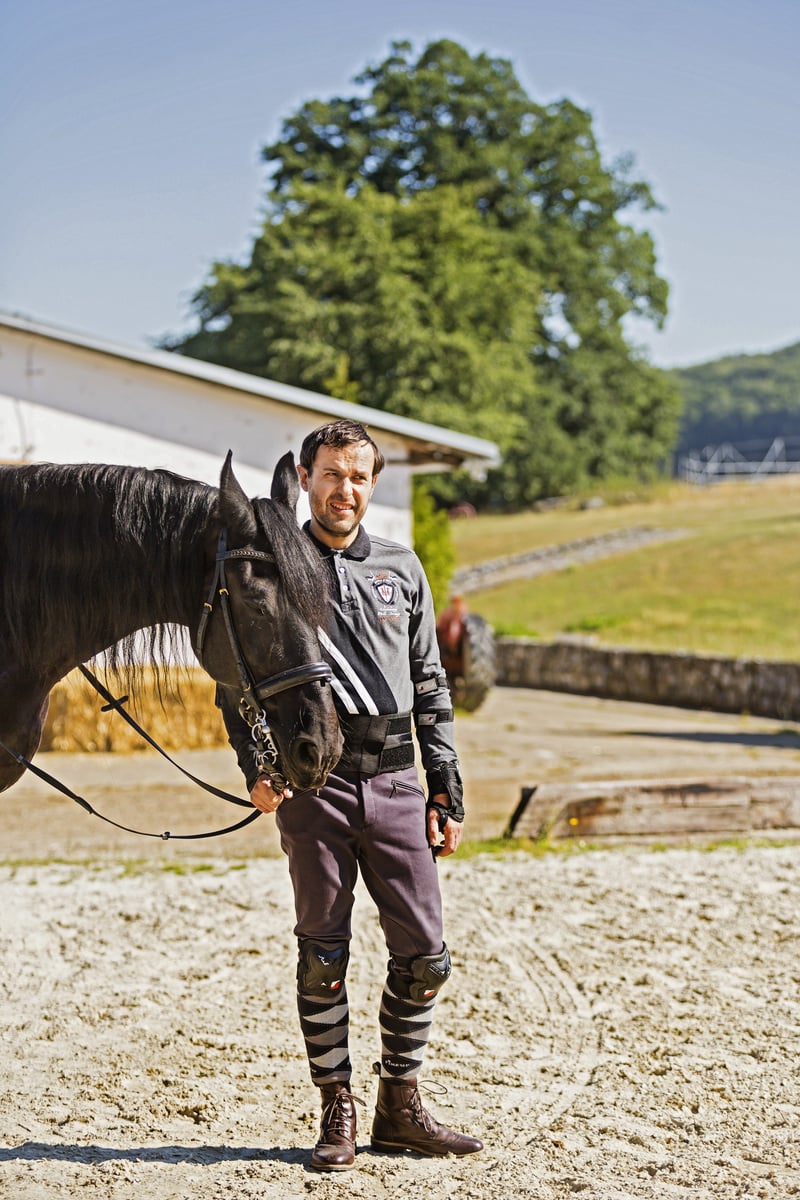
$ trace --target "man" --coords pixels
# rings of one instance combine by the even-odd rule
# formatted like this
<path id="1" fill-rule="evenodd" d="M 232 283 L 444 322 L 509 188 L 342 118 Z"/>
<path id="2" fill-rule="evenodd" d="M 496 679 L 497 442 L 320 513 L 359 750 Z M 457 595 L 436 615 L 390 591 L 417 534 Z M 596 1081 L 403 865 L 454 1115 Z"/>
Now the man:
<path id="1" fill-rule="evenodd" d="M 462 789 L 453 740 L 453 712 L 439 659 L 431 594 L 418 557 L 404 546 L 369 535 L 361 525 L 385 459 L 362 424 L 342 419 L 316 429 L 303 442 L 298 470 L 302 488 L 308 493 L 311 518 L 305 528 L 320 553 L 321 569 L 330 573 L 331 593 L 328 628 L 321 633 L 323 649 L 334 673 L 332 683 L 344 739 L 343 756 L 319 792 L 275 793 L 267 776 L 257 776 L 250 734 L 240 717 L 222 708 L 255 807 L 275 814 L 294 889 L 298 945 L 297 1002 L 313 1082 L 321 1089 L 321 1130 L 310 1164 L 318 1170 L 346 1170 L 355 1164 L 356 1099 L 350 1091 L 349 1018 L 345 978 L 349 955 L 353 893 L 359 871 L 376 906 L 390 956 L 380 1009 L 381 1060 L 373 1068 L 379 1076 L 371 1145 L 382 1150 L 437 1155 L 474 1153 L 483 1143 L 441 1125 L 422 1107 L 417 1082 L 437 994 L 452 970 L 445 942 L 435 856 L 453 854 L 462 836 Z M 414 767 L 414 726 L 428 783 L 427 801 Z"/>

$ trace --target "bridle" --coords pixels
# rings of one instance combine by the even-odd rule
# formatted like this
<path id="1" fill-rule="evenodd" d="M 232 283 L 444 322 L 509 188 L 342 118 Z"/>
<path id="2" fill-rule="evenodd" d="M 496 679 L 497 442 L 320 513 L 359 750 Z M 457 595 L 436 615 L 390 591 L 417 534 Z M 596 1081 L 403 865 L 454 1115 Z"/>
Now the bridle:
<path id="1" fill-rule="evenodd" d="M 214 574 L 198 627 L 195 648 L 201 667 L 205 639 L 218 597 L 232 656 L 236 666 L 240 688 L 239 713 L 248 726 L 256 749 L 256 760 L 259 772 L 269 776 L 274 791 L 281 792 L 292 785 L 279 768 L 279 754 L 262 702 L 282 692 L 314 682 L 329 683 L 332 678 L 331 667 L 323 661 L 312 662 L 280 672 L 256 682 L 244 655 L 234 622 L 227 585 L 225 563 L 231 560 L 249 560 L 276 563 L 275 557 L 271 553 L 250 548 L 227 549 L 227 531 L 223 526 L 219 535 Z"/>

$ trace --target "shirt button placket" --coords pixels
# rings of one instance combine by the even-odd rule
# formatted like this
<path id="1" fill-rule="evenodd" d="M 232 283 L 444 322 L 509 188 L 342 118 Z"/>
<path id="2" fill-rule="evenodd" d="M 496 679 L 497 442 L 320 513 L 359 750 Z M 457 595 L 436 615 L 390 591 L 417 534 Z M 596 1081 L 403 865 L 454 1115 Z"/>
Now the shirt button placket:
<path id="1" fill-rule="evenodd" d="M 348 599 L 350 591 L 348 580 L 348 573 L 345 559 L 340 551 L 335 554 L 336 570 L 336 575 L 340 600 L 344 601 Z"/>

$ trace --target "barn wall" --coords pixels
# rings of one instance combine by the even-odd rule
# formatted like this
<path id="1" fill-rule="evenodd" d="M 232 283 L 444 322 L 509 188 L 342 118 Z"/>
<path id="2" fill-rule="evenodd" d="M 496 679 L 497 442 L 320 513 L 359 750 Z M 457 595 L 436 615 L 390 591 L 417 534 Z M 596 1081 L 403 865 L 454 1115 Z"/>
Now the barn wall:
<path id="1" fill-rule="evenodd" d="M 166 369 L 4 327 L 0 331 L 0 461 L 110 462 L 165 468 L 214 484 L 218 482 L 220 466 L 227 450 L 232 448 L 235 471 L 246 491 L 252 495 L 268 493 L 274 464 L 288 449 L 297 455 L 303 436 L 330 416 Z M 373 533 L 411 544 L 410 469 L 399 463 L 389 466 L 380 479 L 367 524 Z M 375 433 L 389 461 L 405 458 L 405 445 L 400 437 Z M 304 495 L 297 511 L 303 520 L 308 514 Z"/>

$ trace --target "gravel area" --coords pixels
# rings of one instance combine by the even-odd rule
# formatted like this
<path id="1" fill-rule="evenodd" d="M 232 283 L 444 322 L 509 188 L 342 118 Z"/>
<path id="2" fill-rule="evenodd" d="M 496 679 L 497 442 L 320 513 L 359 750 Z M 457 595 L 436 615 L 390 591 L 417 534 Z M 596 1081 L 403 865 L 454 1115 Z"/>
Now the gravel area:
<path id="1" fill-rule="evenodd" d="M 360 1122 L 357 1167 L 344 1175 L 324 1176 L 307 1169 L 319 1118 L 295 1019 L 291 900 L 287 874 L 265 818 L 234 838 L 198 843 L 137 841 L 95 821 L 62 797 L 47 798 L 27 779 L 4 794 L 0 814 L 0 936 L 6 967 L 0 987 L 0 1196 L 20 1200 L 97 1196 L 103 1200 L 285 1200 L 296 1197 L 424 1195 L 427 1200 L 587 1197 L 712 1200 L 800 1195 L 800 843 L 656 849 L 629 845 L 558 853 L 457 856 L 440 864 L 454 974 L 441 996 L 423 1077 L 431 1082 L 427 1103 L 439 1119 L 484 1138 L 484 1152 L 464 1160 L 384 1156 L 369 1149 L 378 1002 L 385 955 L 372 906 L 359 894 L 349 986 L 353 1017 L 354 1091 L 369 1103 Z M 535 694 L 506 693 L 463 724 L 461 739 L 476 828 L 492 832 L 485 747 L 506 735 L 513 769 L 496 771 L 507 815 L 522 782 L 618 771 L 628 762 L 638 776 L 648 750 L 675 753 L 720 754 L 736 770 L 797 771 L 797 732 L 769 723 Z M 42 757 L 138 822 L 176 822 L 172 806 L 184 797 L 150 756 L 52 756 Z M 209 815 L 203 800 L 183 822 L 202 825 Z"/>

